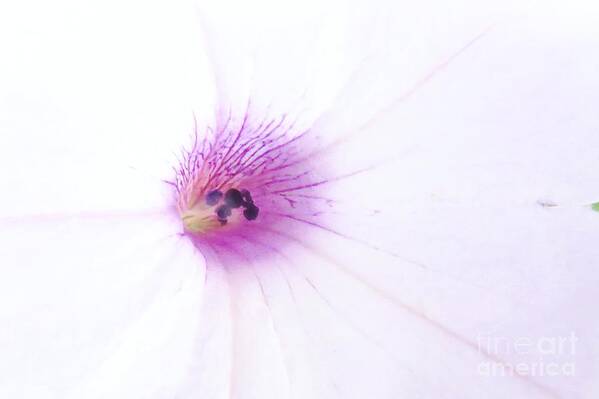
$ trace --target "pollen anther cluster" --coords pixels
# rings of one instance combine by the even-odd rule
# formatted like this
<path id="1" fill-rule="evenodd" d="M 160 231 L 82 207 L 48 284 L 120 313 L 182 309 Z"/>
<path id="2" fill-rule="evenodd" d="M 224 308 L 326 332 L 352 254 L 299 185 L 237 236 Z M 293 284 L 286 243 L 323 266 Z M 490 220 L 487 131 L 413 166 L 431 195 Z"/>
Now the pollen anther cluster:
<path id="1" fill-rule="evenodd" d="M 250 193 L 248 190 L 244 189 L 240 191 L 231 187 L 225 194 L 218 190 L 213 190 L 208 193 L 205 198 L 205 201 L 208 206 L 214 206 L 221 202 L 224 196 L 224 203 L 216 208 L 215 213 L 220 224 L 223 225 L 227 224 L 228 217 L 231 216 L 233 209 L 243 208 L 243 214 L 246 219 L 250 221 L 256 219 L 259 213 L 259 208 L 254 203 Z"/>

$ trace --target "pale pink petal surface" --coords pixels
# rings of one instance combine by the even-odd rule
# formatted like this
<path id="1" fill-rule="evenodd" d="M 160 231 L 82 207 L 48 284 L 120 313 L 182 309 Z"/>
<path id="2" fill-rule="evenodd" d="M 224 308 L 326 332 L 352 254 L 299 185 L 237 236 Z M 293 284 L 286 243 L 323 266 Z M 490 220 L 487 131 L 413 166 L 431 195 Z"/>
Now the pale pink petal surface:
<path id="1" fill-rule="evenodd" d="M 6 62 L 0 68 L 0 188 L 0 293 L 0 396 L 15 398 L 457 398 L 595 398 L 599 392 L 599 325 L 593 308 L 598 299 L 599 215 L 589 205 L 599 200 L 598 156 L 599 40 L 595 10 L 585 4 L 462 2 L 456 4 L 361 2 L 294 3 L 234 1 L 217 3 L 102 3 L 89 8 L 75 3 L 21 5 L 1 13 Z M 284 117 L 294 126 L 285 132 L 301 155 L 299 184 L 277 180 L 272 188 L 262 188 L 261 216 L 253 222 L 243 220 L 211 239 L 185 231 L 172 184 L 195 139 L 244 126 Z M 497 367 L 520 366 L 510 375 L 497 375 Z"/>

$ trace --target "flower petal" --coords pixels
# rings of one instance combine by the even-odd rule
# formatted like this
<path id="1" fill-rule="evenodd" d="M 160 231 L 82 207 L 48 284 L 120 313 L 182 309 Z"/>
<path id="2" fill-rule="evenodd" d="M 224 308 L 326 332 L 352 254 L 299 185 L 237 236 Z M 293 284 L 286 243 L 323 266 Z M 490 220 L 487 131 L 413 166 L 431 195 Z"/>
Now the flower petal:
<path id="1" fill-rule="evenodd" d="M 384 65 L 382 83 L 368 79 L 368 66 L 343 90 L 344 97 L 314 123 L 313 132 L 324 139 L 317 156 L 318 171 L 328 182 L 322 192 L 330 210 L 315 214 L 296 215 L 289 229 L 275 229 L 258 238 L 249 233 L 245 241 L 231 244 L 238 256 L 227 264 L 252 261 L 247 246 L 262 245 L 278 255 L 254 267 L 289 282 L 289 293 L 272 298 L 269 287 L 264 288 L 264 307 L 283 301 L 282 296 L 300 297 L 299 309 L 312 299 L 318 306 L 307 312 L 309 321 L 295 321 L 297 331 L 304 322 L 324 345 L 312 344 L 315 372 L 345 397 L 443 396 L 488 397 L 560 397 L 572 392 L 590 398 L 597 389 L 594 380 L 598 343 L 592 333 L 598 326 L 584 305 L 598 298 L 594 291 L 599 275 L 590 267 L 598 252 L 590 244 L 596 239 L 595 222 L 588 206 L 597 196 L 594 170 L 597 120 L 590 107 L 597 102 L 595 70 L 599 59 L 589 55 L 581 65 L 573 53 L 583 53 L 597 41 L 582 28 L 555 24 L 559 9 L 488 29 L 480 11 L 442 20 L 451 35 L 424 36 L 427 49 L 401 48 L 404 33 L 421 39 L 431 25 L 393 14 L 398 22 L 390 30 L 398 41 L 383 48 L 377 66 Z M 268 380 L 232 378 L 241 398 L 263 393 Z M 481 371 L 487 364 L 520 367 L 511 376 L 484 376 Z M 273 356 L 271 369 L 298 370 L 291 354 L 287 360 Z M 241 370 L 264 369 L 256 356 L 240 356 Z M 546 352 L 543 343 L 561 341 L 570 343 Z M 452 24 L 468 20 L 470 38 Z M 273 312 L 273 325 L 290 322 Z M 246 348 L 236 346 L 237 354 L 257 350 L 248 343 Z M 547 375 L 547 365 L 559 367 L 558 375 Z M 513 347 L 523 340 L 530 341 L 533 348 Z M 575 376 L 565 374 L 572 363 L 576 368 Z M 321 385 L 311 393 L 326 396 Z M 372 86 L 364 97 L 364 80 Z M 487 345 L 488 341 L 503 343 L 500 348 Z M 279 342 L 286 342 L 285 332 L 279 332 Z M 296 224 L 307 230 L 297 235 Z M 266 76 L 286 68 L 272 68 Z M 547 198 L 558 207 L 546 207 Z M 278 269 L 287 269 L 295 281 Z M 384 67 L 385 59 L 396 69 Z M 438 21 L 427 12 L 426 20 Z"/>
<path id="2" fill-rule="evenodd" d="M 11 117 L 5 127 L 17 126 L 7 142 L 17 144 L 2 153 L 5 170 L 17 164 L 21 168 L 4 185 L 2 236 L 3 291 L 9 299 L 1 310 L 0 321 L 11 327 L 0 336 L 6 359 L 0 392 L 16 397 L 282 397 L 594 397 L 597 392 L 597 325 L 589 305 L 596 301 L 596 218 L 588 205 L 597 200 L 594 170 L 598 122 L 590 107 L 598 101 L 596 70 L 599 58 L 586 52 L 596 41 L 584 26 L 555 25 L 559 9 L 486 29 L 495 16 L 517 13 L 510 5 L 462 4 L 453 15 L 435 1 L 418 9 L 399 4 L 380 9 L 371 1 L 367 7 L 326 8 L 323 19 L 282 5 L 265 15 L 262 8 L 223 14 L 202 13 L 216 80 L 216 128 L 224 123 L 227 108 L 239 119 L 250 105 L 262 115 L 297 115 L 319 141 L 306 149 L 322 181 L 315 199 L 301 188 L 293 192 L 319 204 L 315 213 L 290 211 L 285 222 L 271 226 L 252 224 L 224 246 L 207 246 L 201 255 L 181 232 L 181 222 L 170 211 L 168 186 L 161 182 L 170 163 L 156 160 L 188 138 L 181 111 L 173 111 L 155 126 L 156 111 L 141 130 L 130 114 L 114 135 L 104 126 L 78 138 L 76 126 L 59 124 L 51 138 Z M 562 374 L 551 375 L 518 371 L 507 376 L 483 375 L 485 365 L 556 365 Z M 122 177 L 131 156 L 156 179 Z M 19 136 L 32 131 L 37 147 L 30 152 L 43 167 L 21 160 L 29 146 Z M 86 122 L 91 112 L 78 108 L 72 113 Z M 106 121 L 118 120 L 119 111 L 110 107 Z M 163 136 L 161 126 L 185 133 Z M 148 98 L 148 92 L 130 92 L 132 99 Z M 566 375 L 563 366 L 575 365 L 575 376 Z M 363 23 L 376 28 L 366 36 Z M 256 247 L 269 256 L 254 257 Z M 73 106 L 73 97 L 57 103 Z M 166 100 L 149 109 L 159 111 Z M 315 35 L 303 34 L 317 25 Z M 119 142 L 123 151 L 110 151 Z"/>

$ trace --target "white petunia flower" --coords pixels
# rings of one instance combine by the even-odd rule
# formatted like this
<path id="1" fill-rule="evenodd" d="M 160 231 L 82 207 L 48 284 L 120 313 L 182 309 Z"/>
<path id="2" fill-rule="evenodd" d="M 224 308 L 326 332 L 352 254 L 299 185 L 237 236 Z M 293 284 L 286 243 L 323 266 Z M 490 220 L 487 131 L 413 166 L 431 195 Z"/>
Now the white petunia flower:
<path id="1" fill-rule="evenodd" d="M 229 1 L 189 3 L 117 1 L 88 4 L 70 2 L 3 5 L 0 14 L 0 168 L 0 398 L 505 398 L 595 398 L 599 392 L 599 323 L 593 314 L 598 299 L 599 217 L 590 205 L 599 200 L 599 181 L 595 171 L 599 150 L 599 52 L 598 11 L 587 4 L 484 2 L 299 1 Z"/>

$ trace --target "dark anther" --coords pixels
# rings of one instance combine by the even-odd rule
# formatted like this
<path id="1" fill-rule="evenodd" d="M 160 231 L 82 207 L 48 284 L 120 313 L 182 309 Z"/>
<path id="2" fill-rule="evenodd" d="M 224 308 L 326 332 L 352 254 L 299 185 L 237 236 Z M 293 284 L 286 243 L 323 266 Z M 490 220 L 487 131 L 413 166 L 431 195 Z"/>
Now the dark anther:
<path id="1" fill-rule="evenodd" d="M 219 202 L 223 195 L 221 191 L 217 190 L 213 190 L 208 193 L 205 198 L 206 204 L 210 206 L 216 205 Z"/>
<path id="2" fill-rule="evenodd" d="M 247 205 L 243 212 L 244 215 L 247 220 L 254 220 L 258 217 L 259 209 L 258 207 L 253 204 L 247 204 Z"/>
<path id="3" fill-rule="evenodd" d="M 216 213 L 219 219 L 225 219 L 229 216 L 230 216 L 232 212 L 230 207 L 226 205 L 221 205 L 216 209 Z"/>
<path id="4" fill-rule="evenodd" d="M 227 220 L 225 219 L 218 219 L 219 223 L 220 221 L 221 226 L 223 226 L 227 224 Z"/>
<path id="5" fill-rule="evenodd" d="M 247 189 L 242 189 L 241 192 L 240 192 L 243 199 L 246 204 L 252 204 L 254 203 L 250 193 Z"/>
<path id="6" fill-rule="evenodd" d="M 229 207 L 234 208 L 239 208 L 243 203 L 243 199 L 241 194 L 239 190 L 235 189 L 229 189 L 225 194 L 225 202 Z"/>

